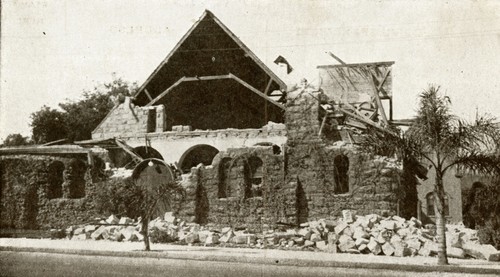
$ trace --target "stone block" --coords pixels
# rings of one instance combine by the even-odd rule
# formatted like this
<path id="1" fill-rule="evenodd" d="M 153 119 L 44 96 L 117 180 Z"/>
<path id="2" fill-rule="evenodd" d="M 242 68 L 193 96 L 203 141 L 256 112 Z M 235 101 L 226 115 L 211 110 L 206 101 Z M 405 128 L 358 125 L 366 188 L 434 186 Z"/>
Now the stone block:
<path id="1" fill-rule="evenodd" d="M 387 242 L 383 244 L 382 245 L 381 247 L 384 254 L 384 255 L 389 256 L 393 255 L 395 251 L 394 247 L 388 242 Z"/>
<path id="2" fill-rule="evenodd" d="M 324 251 L 327 247 L 327 245 L 325 241 L 317 241 L 316 243 L 316 247 L 321 250 Z"/>
<path id="3" fill-rule="evenodd" d="M 464 259 L 465 257 L 465 251 L 463 249 L 456 247 L 447 247 L 447 253 L 448 257 Z"/>
<path id="4" fill-rule="evenodd" d="M 211 245 L 218 244 L 219 242 L 219 236 L 217 234 L 213 234 L 213 233 L 209 235 L 208 235 L 205 240 L 205 245 Z"/>
<path id="5" fill-rule="evenodd" d="M 419 250 L 421 246 L 421 242 L 417 239 L 415 238 L 411 239 L 404 241 L 406 242 L 408 247 L 416 250 Z"/>
<path id="6" fill-rule="evenodd" d="M 121 217 L 118 223 L 119 224 L 132 224 L 134 222 L 131 218 L 127 217 Z"/>
<path id="7" fill-rule="evenodd" d="M 466 242 L 462 244 L 463 249 L 467 255 L 469 255 L 477 259 L 482 259 L 490 261 L 500 261 L 500 252 L 497 250 L 491 245 L 483 245 L 477 244 L 470 242 Z"/>
<path id="8" fill-rule="evenodd" d="M 120 230 L 121 235 L 123 236 L 123 240 L 126 241 L 132 241 L 136 240 L 135 233 L 136 232 L 134 227 L 132 226 L 127 226 L 127 227 Z"/>
<path id="9" fill-rule="evenodd" d="M 342 210 L 343 222 L 348 223 L 352 223 L 354 222 L 353 215 L 352 211 L 350 210 Z"/>
<path id="10" fill-rule="evenodd" d="M 358 226 L 354 229 L 353 236 L 352 234 L 353 239 L 366 238 L 366 239 L 370 237 L 370 235 L 366 232 L 362 226 Z"/>
<path id="11" fill-rule="evenodd" d="M 95 240 L 103 239 L 102 238 L 102 234 L 105 230 L 105 226 L 101 226 L 95 230 L 91 235 L 91 238 Z"/>
<path id="12" fill-rule="evenodd" d="M 193 233 L 188 233 L 185 238 L 185 242 L 189 244 L 194 244 L 192 243 L 200 242 L 199 238 L 199 234 L 195 232 Z"/>
<path id="13" fill-rule="evenodd" d="M 355 242 L 350 236 L 345 235 L 341 235 L 339 238 L 338 242 L 338 246 L 341 252 L 345 252 L 349 249 L 352 249 L 356 247 Z"/>
<path id="14" fill-rule="evenodd" d="M 466 234 L 463 232 L 458 232 L 460 233 L 452 232 L 447 232 L 446 235 L 446 243 L 447 247 L 454 247 L 461 248 L 462 246 L 462 237 Z"/>
<path id="15" fill-rule="evenodd" d="M 311 235 L 309 240 L 315 242 L 322 241 L 321 235 L 317 234 L 318 233 L 315 233 L 311 234 Z"/>
<path id="16" fill-rule="evenodd" d="M 335 226 L 334 230 L 337 235 L 340 235 L 344 229 L 348 227 L 348 224 L 347 223 L 342 221 L 343 222 L 338 222 L 340 223 L 336 226 Z"/>
<path id="17" fill-rule="evenodd" d="M 315 243 L 309 240 L 305 240 L 304 243 L 303 247 L 307 247 L 314 246 L 315 244 Z"/>
<path id="18" fill-rule="evenodd" d="M 168 223 L 171 224 L 175 223 L 175 219 L 177 218 L 173 215 L 173 212 L 166 212 L 164 216 L 164 220 Z"/>
<path id="19" fill-rule="evenodd" d="M 95 231 L 98 228 L 94 225 L 88 225 L 84 227 L 84 232 L 87 233 Z"/>
<path id="20" fill-rule="evenodd" d="M 114 215 L 109 216 L 106 220 L 106 223 L 111 224 L 115 224 L 119 223 L 119 218 Z"/>
<path id="21" fill-rule="evenodd" d="M 298 238 L 294 238 L 292 239 L 295 243 L 296 244 L 300 246 L 304 245 L 305 239 L 301 237 L 296 237 Z"/>
<path id="22" fill-rule="evenodd" d="M 395 230 L 396 228 L 396 221 L 390 220 L 381 220 L 380 223 L 381 227 L 388 230 Z"/>
<path id="23" fill-rule="evenodd" d="M 382 251 L 380 244 L 372 237 L 371 236 L 370 241 L 367 245 L 367 247 L 370 251 L 372 253 L 375 255 L 377 255 L 381 253 Z"/>

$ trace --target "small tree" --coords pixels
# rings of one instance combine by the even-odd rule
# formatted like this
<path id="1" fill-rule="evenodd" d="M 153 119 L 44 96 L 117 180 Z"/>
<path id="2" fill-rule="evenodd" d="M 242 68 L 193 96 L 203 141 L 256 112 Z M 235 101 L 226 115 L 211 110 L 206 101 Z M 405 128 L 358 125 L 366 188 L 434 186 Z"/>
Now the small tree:
<path id="1" fill-rule="evenodd" d="M 31 124 L 32 130 L 32 136 L 35 143 L 44 143 L 60 139 L 66 138 L 71 141 L 91 139 L 91 133 L 115 105 L 115 100 L 133 94 L 137 87 L 136 83 L 131 84 L 113 76 L 113 80 L 100 86 L 96 87 L 92 90 L 83 92 L 83 98 L 77 101 L 66 100 L 65 102 L 59 104 L 60 110 L 52 109 L 48 107 L 44 106 L 39 111 L 35 112 L 31 115 L 32 120 Z"/>
<path id="2" fill-rule="evenodd" d="M 373 152 L 380 152 L 391 145 L 394 151 L 403 161 L 422 160 L 427 161 L 436 173 L 434 188 L 434 192 L 438 247 L 438 264 L 443 265 L 448 264 L 446 252 L 445 221 L 445 195 L 443 177 L 455 166 L 462 165 L 471 169 L 483 172 L 500 171 L 500 165 L 498 156 L 489 153 L 490 147 L 498 147 L 498 131 L 491 119 L 483 118 L 477 118 L 475 122 L 471 124 L 457 118 L 450 113 L 449 107 L 451 103 L 448 97 L 439 96 L 439 87 L 432 86 L 420 95 L 420 103 L 416 118 L 406 133 L 384 132 L 373 130 L 364 142 L 364 149 Z"/>
<path id="3" fill-rule="evenodd" d="M 141 199 L 139 203 L 135 203 L 138 205 L 141 216 L 141 233 L 144 237 L 144 241 L 145 251 L 150 251 L 149 230 L 148 226 L 151 219 L 158 211 L 160 207 L 170 207 L 173 199 L 184 198 L 184 189 L 176 182 L 169 182 L 167 183 L 162 183 L 156 186 L 143 186 L 136 184 L 138 187 L 141 194 L 137 199 Z"/>

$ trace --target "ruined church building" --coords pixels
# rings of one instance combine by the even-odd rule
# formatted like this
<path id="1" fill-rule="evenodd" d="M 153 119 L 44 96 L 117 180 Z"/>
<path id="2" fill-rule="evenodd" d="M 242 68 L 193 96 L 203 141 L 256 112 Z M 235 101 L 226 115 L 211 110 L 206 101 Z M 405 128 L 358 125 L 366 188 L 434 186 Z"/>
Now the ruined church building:
<path id="1" fill-rule="evenodd" d="M 312 220 L 339 216 L 344 209 L 356 210 L 358 214 L 396 214 L 401 211 L 402 170 L 391 158 L 368 156 L 355 148 L 367 125 L 386 126 L 392 119 L 392 62 L 382 62 L 358 64 L 323 65 L 317 67 L 321 83 L 319 88 L 310 87 L 305 80 L 298 87 L 290 88 L 253 53 L 212 12 L 206 11 L 134 94 L 117 104 L 93 132 L 91 140 L 76 142 L 79 148 L 74 150 L 89 167 L 98 157 L 114 167 L 130 166 L 134 161 L 114 143 L 116 137 L 129 146 L 131 151 L 145 158 L 157 158 L 176 166 L 182 175 L 182 184 L 187 192 L 185 201 L 174 208 L 177 216 L 203 224 L 241 226 L 258 229 L 279 224 L 296 224 Z M 82 180 L 72 196 L 58 189 L 42 195 L 38 200 L 40 205 L 53 206 L 50 210 L 64 214 L 66 208 L 74 210 L 71 217 L 84 219 L 91 216 L 89 212 L 74 208 L 84 199 L 92 201 L 92 190 L 98 185 L 87 180 L 82 191 Z M 40 214 L 30 216 L 37 218 L 39 226 L 61 225 L 51 217 Z M 81 201 L 57 206 L 50 199 L 67 196 L 67 201 Z M 61 171 L 69 161 L 59 157 L 60 162 L 50 170 Z M 98 153 L 93 153 L 96 146 L 103 150 Z M 50 179 L 45 184 L 63 181 Z M 40 158 L 54 159 L 43 153 Z"/>

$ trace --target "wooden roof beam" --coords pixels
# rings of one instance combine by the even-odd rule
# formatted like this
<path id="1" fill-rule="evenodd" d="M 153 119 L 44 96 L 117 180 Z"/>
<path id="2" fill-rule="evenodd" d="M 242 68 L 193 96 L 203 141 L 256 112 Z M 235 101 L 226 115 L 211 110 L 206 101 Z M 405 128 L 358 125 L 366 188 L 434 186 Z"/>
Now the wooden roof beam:
<path id="1" fill-rule="evenodd" d="M 147 107 L 151 106 L 157 102 L 166 95 L 174 88 L 184 81 L 184 79 L 187 77 L 181 77 L 180 79 L 171 86 L 162 92 L 162 93 L 152 100 L 147 104 L 144 106 Z"/>
<path id="2" fill-rule="evenodd" d="M 231 72 L 230 74 L 231 78 L 235 80 L 250 90 L 266 100 L 275 105 L 283 110 L 285 110 L 285 107 L 279 103 L 273 100 L 266 95 L 262 92 L 253 87 L 252 86 L 233 74 Z"/>

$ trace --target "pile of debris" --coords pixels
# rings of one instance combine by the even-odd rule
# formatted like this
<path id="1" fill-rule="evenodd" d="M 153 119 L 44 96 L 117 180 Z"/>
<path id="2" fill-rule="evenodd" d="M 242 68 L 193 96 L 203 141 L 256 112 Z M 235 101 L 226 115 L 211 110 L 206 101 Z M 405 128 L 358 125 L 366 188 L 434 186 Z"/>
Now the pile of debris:
<path id="1" fill-rule="evenodd" d="M 343 217 L 337 220 L 321 220 L 304 223 L 297 228 L 293 228 L 277 230 L 267 230 L 260 233 L 253 233 L 247 230 L 239 230 L 228 227 L 220 229 L 210 228 L 193 223 L 187 223 L 176 218 L 170 213 L 166 213 L 163 219 L 159 218 L 152 220 L 149 224 L 149 235 L 152 242 L 172 242 L 191 245 L 200 245 L 211 246 L 216 245 L 242 247 L 271 248 L 320 251 L 335 253 L 339 252 L 344 253 L 367 254 L 394 256 L 432 256 L 437 254 L 438 248 L 435 225 L 430 224 L 423 226 L 421 222 L 415 218 L 407 220 L 398 216 L 381 217 L 375 214 L 363 216 L 356 216 L 349 210 L 343 210 Z M 135 221 L 126 217 L 118 218 L 113 215 L 97 224 L 91 225 L 70 227 L 66 231 L 70 239 L 80 240 L 85 239 L 123 241 L 143 241 L 140 221 Z M 493 246 L 480 244 L 475 230 L 468 229 L 460 225 L 448 225 L 446 234 L 448 257 L 463 258 L 471 257 L 493 261 L 500 261 L 500 253 Z"/>

